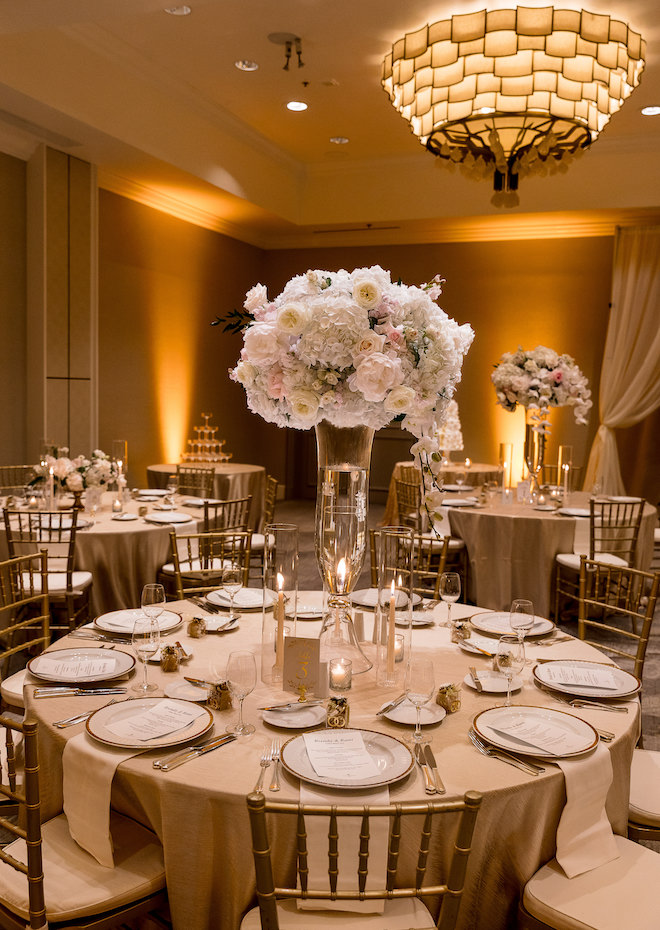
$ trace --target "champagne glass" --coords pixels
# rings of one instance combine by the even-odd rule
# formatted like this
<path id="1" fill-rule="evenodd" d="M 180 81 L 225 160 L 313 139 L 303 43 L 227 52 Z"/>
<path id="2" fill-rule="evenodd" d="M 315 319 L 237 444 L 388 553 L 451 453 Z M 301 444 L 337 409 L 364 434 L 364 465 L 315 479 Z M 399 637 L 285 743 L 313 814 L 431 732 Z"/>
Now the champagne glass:
<path id="1" fill-rule="evenodd" d="M 157 618 L 150 617 L 145 614 L 140 614 L 136 620 L 134 625 L 131 639 L 132 647 L 138 660 L 143 663 L 144 674 L 142 682 L 134 684 L 132 689 L 145 695 L 149 692 L 157 689 L 156 685 L 148 682 L 147 666 L 148 660 L 154 656 L 158 650 L 160 643 L 160 630 Z"/>
<path id="2" fill-rule="evenodd" d="M 414 656 L 407 667 L 405 688 L 407 698 L 416 708 L 416 727 L 410 738 L 414 744 L 420 744 L 427 741 L 424 737 L 421 727 L 421 707 L 429 701 L 435 692 L 435 680 L 433 662 L 430 658 L 423 656 Z"/>
<path id="3" fill-rule="evenodd" d="M 251 693 L 256 684 L 256 664 L 254 655 L 250 652 L 244 651 L 234 651 L 229 656 L 226 669 L 226 675 L 231 694 L 239 700 L 239 712 L 238 719 L 235 725 L 226 726 L 226 732 L 233 733 L 239 736 L 246 736 L 254 732 L 255 726 L 243 721 L 243 702 L 246 696 Z"/>
<path id="4" fill-rule="evenodd" d="M 230 610 L 228 620 L 232 621 L 237 619 L 239 615 L 234 612 L 234 599 L 236 595 L 243 586 L 243 572 L 240 566 L 236 563 L 225 564 L 222 570 L 221 579 L 221 586 L 228 596 L 230 603 Z"/>
<path id="5" fill-rule="evenodd" d="M 447 604 L 447 626 L 451 626 L 451 604 L 459 600 L 461 592 L 461 579 L 459 574 L 455 572 L 445 572 L 440 575 L 439 590 L 441 600 Z"/>
<path id="6" fill-rule="evenodd" d="M 511 706 L 511 682 L 514 676 L 522 671 L 525 664 L 525 658 L 524 641 L 513 635 L 505 635 L 500 638 L 495 656 L 495 666 L 507 678 L 507 694 L 504 706 Z"/>
<path id="7" fill-rule="evenodd" d="M 532 629 L 535 621 L 534 608 L 531 600 L 521 598 L 517 598 L 512 601 L 510 609 L 509 620 L 510 627 L 517 635 L 519 640 L 523 642 L 527 633 Z"/>

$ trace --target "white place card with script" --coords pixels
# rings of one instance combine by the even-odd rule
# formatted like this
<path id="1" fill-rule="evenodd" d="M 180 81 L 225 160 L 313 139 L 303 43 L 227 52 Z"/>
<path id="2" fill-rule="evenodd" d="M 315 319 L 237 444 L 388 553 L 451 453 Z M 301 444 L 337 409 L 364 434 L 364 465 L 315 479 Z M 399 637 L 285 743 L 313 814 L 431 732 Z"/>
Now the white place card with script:
<path id="1" fill-rule="evenodd" d="M 615 691 L 620 688 L 612 672 L 605 668 L 594 666 L 569 666 L 560 664 L 555 668 L 552 663 L 548 663 L 544 677 L 548 684 L 556 684 L 578 686 L 582 688 L 594 688 L 611 690 Z"/>
<path id="2" fill-rule="evenodd" d="M 194 705 L 184 706 L 179 702 L 164 700 L 145 712 L 139 713 L 134 716 L 115 721 L 107 724 L 107 729 L 111 731 L 118 737 L 128 741 L 139 740 L 145 741 L 162 737 L 175 732 L 188 726 L 198 717 L 205 713 L 205 709 Z"/>
<path id="3" fill-rule="evenodd" d="M 75 681 L 87 679 L 100 678 L 114 673 L 117 666 L 114 658 L 59 658 L 55 654 L 41 656 L 38 666 L 38 672 L 43 675 L 47 675 L 54 679 L 58 679 Z"/>
<path id="4" fill-rule="evenodd" d="M 359 781 L 378 775 L 376 763 L 366 749 L 362 735 L 359 731 L 347 729 L 307 733 L 303 734 L 307 753 L 312 767 L 319 776 Z"/>

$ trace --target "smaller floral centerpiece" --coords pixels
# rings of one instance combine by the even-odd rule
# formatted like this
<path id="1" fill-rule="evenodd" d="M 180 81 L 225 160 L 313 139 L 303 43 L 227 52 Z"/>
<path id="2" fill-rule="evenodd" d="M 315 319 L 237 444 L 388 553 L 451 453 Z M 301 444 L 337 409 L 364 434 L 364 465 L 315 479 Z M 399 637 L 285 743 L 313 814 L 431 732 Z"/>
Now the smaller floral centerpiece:
<path id="1" fill-rule="evenodd" d="M 58 456 L 46 455 L 40 463 L 34 467 L 35 477 L 31 484 L 44 483 L 52 473 L 56 487 L 69 492 L 78 492 L 88 488 L 100 488 L 117 480 L 118 472 L 116 465 L 104 451 L 98 449 L 93 451 L 89 459 L 81 455 L 70 459 L 67 454 L 69 450 L 63 447 L 58 450 Z"/>
<path id="2" fill-rule="evenodd" d="M 586 425 L 588 412 L 592 405 L 591 396 L 587 380 L 571 356 L 564 354 L 560 355 L 545 346 L 538 346 L 532 350 L 519 349 L 513 353 L 504 353 L 491 376 L 497 395 L 497 403 L 509 411 L 514 411 L 519 403 L 522 407 L 539 409 L 544 420 L 549 407 L 573 406 L 575 419 L 578 424 Z"/>

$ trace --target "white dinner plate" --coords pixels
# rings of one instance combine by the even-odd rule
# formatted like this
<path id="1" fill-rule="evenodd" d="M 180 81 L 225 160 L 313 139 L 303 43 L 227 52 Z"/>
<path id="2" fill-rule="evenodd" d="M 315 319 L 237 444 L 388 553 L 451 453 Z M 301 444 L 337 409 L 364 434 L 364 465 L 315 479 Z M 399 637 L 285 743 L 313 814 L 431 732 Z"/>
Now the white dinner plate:
<path id="1" fill-rule="evenodd" d="M 641 689 L 642 685 L 640 680 L 630 673 L 616 666 L 584 660 L 575 660 L 560 659 L 536 665 L 533 670 L 534 679 L 548 689 L 580 697 L 607 698 L 615 699 L 635 696 Z M 575 668 L 580 670 L 605 671 L 613 676 L 616 688 L 594 687 L 572 683 L 552 680 L 559 670 Z"/>
<path id="2" fill-rule="evenodd" d="M 165 687 L 164 692 L 166 697 L 180 700 L 196 702 L 204 702 L 207 700 L 209 691 L 206 687 L 196 685 L 186 681 L 173 681 Z"/>
<path id="3" fill-rule="evenodd" d="M 27 664 L 28 669 L 33 676 L 43 681 L 60 682 L 74 682 L 80 684 L 111 680 L 126 675 L 135 667 L 135 658 L 126 652 L 90 647 L 76 648 L 48 651 L 31 659 Z M 101 671 L 93 671 L 89 664 L 102 662 L 105 668 Z M 53 660 L 58 663 L 59 669 L 52 666 Z M 89 667 L 86 672 L 81 670 L 85 664 Z"/>
<path id="4" fill-rule="evenodd" d="M 96 618 L 93 624 L 99 629 L 114 633 L 132 634 L 136 620 L 145 616 L 140 608 L 118 610 L 106 613 Z M 158 618 L 158 624 L 161 632 L 167 632 L 175 628 L 182 623 L 181 617 L 176 613 L 165 610 Z"/>
<path id="5" fill-rule="evenodd" d="M 406 698 L 403 702 L 383 715 L 392 721 L 399 723 L 414 726 L 416 723 L 417 715 L 416 707 Z M 446 715 L 446 709 L 435 703 L 428 703 L 421 707 L 420 712 L 420 725 L 423 726 L 433 725 L 440 722 Z"/>
<path id="6" fill-rule="evenodd" d="M 155 502 L 159 501 L 161 498 L 152 494 L 145 494 L 147 495 L 142 495 L 138 497 L 138 503 L 145 502 L 143 503 Z"/>
<path id="7" fill-rule="evenodd" d="M 212 505 L 223 503 L 220 499 L 206 498 L 195 497 L 191 498 L 186 498 L 180 502 L 184 506 L 195 508 L 203 508 L 205 503 Z"/>
<path id="8" fill-rule="evenodd" d="M 146 750 L 174 746 L 184 742 L 192 741 L 209 731 L 213 725 L 213 715 L 205 706 L 198 709 L 202 712 L 185 727 L 163 736 L 145 740 L 123 740 L 108 727 L 114 723 L 123 721 L 146 712 L 164 699 L 153 697 L 124 701 L 120 703 L 106 705 L 92 714 L 86 724 L 87 731 L 91 737 L 104 744 L 123 748 L 132 748 Z M 186 706 L 190 702 L 169 699 Z"/>
<path id="9" fill-rule="evenodd" d="M 411 625 L 413 628 L 418 627 L 434 626 L 434 621 L 432 615 L 432 610 L 425 614 L 412 614 Z M 409 622 L 409 616 L 407 612 L 405 613 L 395 613 L 395 626 L 406 628 Z"/>
<path id="10" fill-rule="evenodd" d="M 476 715 L 473 721 L 473 726 L 478 735 L 495 747 L 519 754 L 549 759 L 558 758 L 570 758 L 580 756 L 596 747 L 599 738 L 595 729 L 585 721 L 571 714 L 550 708 L 522 705 L 513 705 L 509 707 L 501 706 L 488 709 Z M 556 728 L 570 743 L 570 748 L 565 751 L 554 751 L 531 745 L 503 732 L 500 728 L 508 723 L 530 725 Z"/>
<path id="11" fill-rule="evenodd" d="M 151 489 L 140 489 L 138 493 L 140 497 L 146 496 L 150 496 L 155 498 L 167 496 L 169 493 L 167 489 L 157 488 Z"/>
<path id="12" fill-rule="evenodd" d="M 486 612 L 473 615 L 470 619 L 472 626 L 479 631 L 493 635 L 516 635 L 517 631 L 513 629 L 510 624 L 508 611 L 500 612 Z M 554 623 L 548 619 L 536 617 L 531 630 L 526 632 L 526 638 L 544 635 L 552 631 L 555 627 Z"/>
<path id="13" fill-rule="evenodd" d="M 326 708 L 322 705 L 315 705 L 315 706 L 286 711 L 263 711 L 262 715 L 265 722 L 275 727 L 287 729 L 308 729 L 319 725 L 325 722 L 326 716 Z"/>
<path id="14" fill-rule="evenodd" d="M 502 674 L 488 670 L 477 670 L 477 676 L 482 686 L 483 692 L 494 694 L 506 694 L 507 690 L 507 680 Z M 522 677 L 514 676 L 511 682 L 511 692 L 517 691 L 521 689 L 523 685 Z M 464 683 L 473 690 L 479 691 L 474 683 L 470 674 L 464 677 Z"/>
<path id="15" fill-rule="evenodd" d="M 322 605 L 298 604 L 296 616 L 298 620 L 314 620 L 321 619 L 324 613 Z M 292 619 L 292 616 L 287 613 L 287 618 Z"/>
<path id="16" fill-rule="evenodd" d="M 378 601 L 378 588 L 369 588 L 354 591 L 350 596 L 350 600 L 354 605 L 366 607 L 375 608 Z M 395 606 L 400 609 L 406 606 L 408 599 L 406 593 L 399 590 L 396 595 L 396 599 Z M 413 608 L 423 600 L 419 594 L 413 593 L 412 598 Z M 389 604 L 390 592 L 384 592 L 386 597 L 386 603 Z"/>
<path id="17" fill-rule="evenodd" d="M 262 608 L 264 601 L 264 591 L 260 588 L 241 588 L 236 594 L 234 598 L 234 608 L 238 610 L 254 610 Z M 230 605 L 230 597 L 221 589 L 210 592 L 207 596 L 207 600 L 211 603 L 221 607 L 229 609 Z M 266 602 L 266 606 L 269 607 L 273 605 L 277 599 L 277 593 L 270 589 L 266 589 L 265 594 Z"/>
<path id="18" fill-rule="evenodd" d="M 447 498 L 442 501 L 442 506 L 461 507 L 472 507 L 476 506 L 478 502 L 476 498 Z"/>
<path id="19" fill-rule="evenodd" d="M 555 511 L 556 507 L 552 504 L 543 504 L 539 505 L 535 505 L 533 509 L 537 511 L 548 512 Z"/>
<path id="20" fill-rule="evenodd" d="M 562 507 L 557 510 L 558 514 L 562 515 L 575 517 L 586 518 L 590 517 L 590 510 L 585 508 L 578 508 Z"/>
<path id="21" fill-rule="evenodd" d="M 409 749 L 400 741 L 388 735 L 374 731 L 360 729 L 367 752 L 371 755 L 378 768 L 378 774 L 364 780 L 337 779 L 318 775 L 312 766 L 307 753 L 303 735 L 296 736 L 283 745 L 281 756 L 282 765 L 289 773 L 307 782 L 331 787 L 353 789 L 379 786 L 392 783 L 405 777 L 413 766 L 413 760 Z M 319 737 L 324 732 L 331 741 L 336 734 L 330 729 L 325 731 L 319 731 Z"/>
<path id="22" fill-rule="evenodd" d="M 463 485 L 455 484 L 443 484 L 441 490 L 451 492 L 457 492 L 461 493 L 472 489 L 472 485 L 468 485 L 464 484 Z"/>
<path id="23" fill-rule="evenodd" d="M 471 654 L 484 655 L 484 652 L 493 655 L 496 648 L 496 644 L 492 638 L 482 636 L 472 633 L 470 637 L 465 640 L 461 640 L 458 644 L 462 650 Z"/>
<path id="24" fill-rule="evenodd" d="M 134 521 L 138 519 L 138 515 L 133 513 L 127 512 L 123 513 L 113 514 L 112 519 L 121 522 L 129 522 Z"/>
<path id="25" fill-rule="evenodd" d="M 156 524 L 179 524 L 192 522 L 191 515 L 180 512 L 172 511 L 168 512 L 151 513 L 144 517 L 145 521 Z"/>
<path id="26" fill-rule="evenodd" d="M 607 500 L 611 502 L 626 503 L 636 503 L 642 500 L 638 497 L 626 496 L 608 496 Z"/>

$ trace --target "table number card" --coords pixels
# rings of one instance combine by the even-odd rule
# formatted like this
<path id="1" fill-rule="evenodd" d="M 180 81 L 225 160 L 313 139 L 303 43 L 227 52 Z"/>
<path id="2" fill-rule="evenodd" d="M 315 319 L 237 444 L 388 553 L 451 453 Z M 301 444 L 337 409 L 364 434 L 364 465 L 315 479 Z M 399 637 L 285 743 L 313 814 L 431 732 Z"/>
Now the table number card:
<path id="1" fill-rule="evenodd" d="M 318 638 L 286 637 L 284 644 L 283 689 L 299 695 L 309 694 L 317 690 L 320 682 L 319 669 L 320 645 Z"/>

